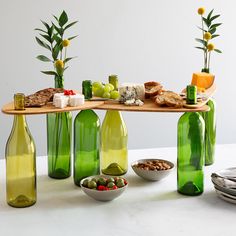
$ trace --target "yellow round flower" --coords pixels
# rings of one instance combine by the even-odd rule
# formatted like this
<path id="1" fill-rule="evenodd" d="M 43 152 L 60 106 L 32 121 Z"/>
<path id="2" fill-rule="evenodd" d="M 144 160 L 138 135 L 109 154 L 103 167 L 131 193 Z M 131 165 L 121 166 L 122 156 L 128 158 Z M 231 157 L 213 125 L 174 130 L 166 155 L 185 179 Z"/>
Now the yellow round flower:
<path id="1" fill-rule="evenodd" d="M 54 64 L 56 68 L 64 68 L 64 62 L 61 60 L 56 60 Z"/>
<path id="2" fill-rule="evenodd" d="M 204 35 L 204 39 L 206 40 L 210 40 L 212 38 L 212 34 L 210 32 L 206 32 Z"/>
<path id="3" fill-rule="evenodd" d="M 68 47 L 70 44 L 70 40 L 66 39 L 62 41 L 63 48 L 64 47 Z"/>
<path id="4" fill-rule="evenodd" d="M 215 49 L 215 45 L 211 43 L 207 45 L 208 52 L 209 51 L 211 51 Z"/>
<path id="5" fill-rule="evenodd" d="M 198 13 L 199 15 L 203 15 L 205 13 L 205 9 L 202 7 L 198 9 Z"/>

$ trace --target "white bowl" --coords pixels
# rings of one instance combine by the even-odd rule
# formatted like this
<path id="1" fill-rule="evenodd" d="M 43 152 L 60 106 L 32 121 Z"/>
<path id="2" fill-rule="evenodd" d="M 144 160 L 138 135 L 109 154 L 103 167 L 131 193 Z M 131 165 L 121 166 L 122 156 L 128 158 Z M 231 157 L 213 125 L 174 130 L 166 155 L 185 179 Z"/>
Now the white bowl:
<path id="1" fill-rule="evenodd" d="M 113 190 L 100 191 L 95 189 L 90 189 L 86 187 L 83 186 L 83 182 L 87 179 L 98 178 L 102 177 L 109 178 L 111 177 L 114 178 L 114 176 L 98 175 L 94 176 L 92 176 L 85 178 L 80 181 L 80 185 L 83 192 L 92 198 L 99 201 L 110 201 L 120 196 L 126 189 L 128 185 L 128 183 L 123 187 Z"/>
<path id="2" fill-rule="evenodd" d="M 132 163 L 131 166 L 135 173 L 142 178 L 143 178 L 150 181 L 158 181 L 164 178 L 169 175 L 174 168 L 174 164 L 171 162 L 166 160 L 160 159 L 141 159 Z M 167 164 L 171 166 L 171 168 L 166 170 L 145 170 L 141 168 L 134 166 L 137 165 L 139 163 L 144 163 L 148 161 L 163 161 L 167 163 Z"/>

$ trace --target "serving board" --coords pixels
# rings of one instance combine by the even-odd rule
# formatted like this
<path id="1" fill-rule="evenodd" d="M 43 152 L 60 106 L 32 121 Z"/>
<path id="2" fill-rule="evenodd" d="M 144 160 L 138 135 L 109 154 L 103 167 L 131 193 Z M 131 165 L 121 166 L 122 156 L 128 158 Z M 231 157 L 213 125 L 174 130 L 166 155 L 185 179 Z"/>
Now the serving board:
<path id="1" fill-rule="evenodd" d="M 154 102 L 148 99 L 144 101 L 144 105 L 140 106 L 128 106 L 118 103 L 111 102 L 109 101 L 105 101 L 104 104 L 101 105 L 95 108 L 95 109 L 102 110 L 112 110 L 140 112 L 201 112 L 205 112 L 209 111 L 209 107 L 206 105 L 201 106 L 193 109 L 185 108 L 164 107 L 157 106 Z"/>
<path id="2" fill-rule="evenodd" d="M 85 104 L 80 106 L 72 107 L 70 107 L 68 106 L 62 109 L 61 108 L 57 108 L 50 103 L 44 106 L 40 107 L 35 107 L 25 108 L 25 110 L 15 110 L 14 107 L 14 103 L 12 102 L 3 106 L 2 111 L 4 113 L 10 115 L 21 115 L 19 114 L 26 115 L 31 115 L 42 114 L 53 113 L 64 112 L 80 110 L 92 109 L 104 103 L 103 101 L 85 101 Z"/>
<path id="3" fill-rule="evenodd" d="M 114 101 L 106 100 L 108 101 L 103 101 L 103 99 L 99 99 L 95 98 L 91 101 L 85 101 L 84 105 L 73 107 L 68 106 L 62 109 L 54 107 L 51 103 L 41 107 L 31 107 L 24 110 L 15 110 L 13 102 L 7 104 L 2 107 L 2 112 L 9 115 L 18 115 L 16 114 L 28 115 L 45 114 L 49 113 L 66 112 L 80 110 L 92 109 L 105 110 L 112 110 L 140 112 L 206 112 L 210 110 L 208 106 L 206 105 L 211 96 L 213 95 L 216 90 L 215 84 L 214 84 L 201 95 L 205 96 L 203 101 L 199 102 L 195 105 L 190 105 L 185 103 L 183 108 L 165 107 L 161 107 L 157 105 L 152 101 L 150 99 L 146 99 L 143 106 L 127 106 L 118 102 Z M 181 91 L 184 92 L 186 91 Z"/>

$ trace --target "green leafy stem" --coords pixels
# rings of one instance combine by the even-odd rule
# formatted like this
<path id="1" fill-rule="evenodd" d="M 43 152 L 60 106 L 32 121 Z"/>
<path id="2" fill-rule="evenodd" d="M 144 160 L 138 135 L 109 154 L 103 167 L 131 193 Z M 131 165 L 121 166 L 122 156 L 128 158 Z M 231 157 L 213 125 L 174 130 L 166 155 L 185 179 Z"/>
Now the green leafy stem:
<path id="1" fill-rule="evenodd" d="M 36 58 L 44 62 L 52 62 L 55 70 L 49 71 L 40 71 L 43 73 L 47 75 L 62 76 L 64 72 L 68 67 L 65 66 L 67 62 L 68 62 L 75 57 L 67 57 L 66 55 L 67 51 L 67 47 L 63 46 L 64 35 L 67 29 L 68 29 L 77 23 L 78 21 L 71 22 L 69 23 L 68 17 L 66 12 L 64 10 L 59 17 L 58 17 L 54 15 L 53 16 L 56 22 L 51 21 L 51 23 L 45 23 L 47 22 L 41 20 L 42 24 L 44 25 L 44 29 L 38 28 L 34 29 L 39 32 L 39 37 L 35 37 L 37 43 L 42 47 L 50 51 L 51 57 L 51 58 L 48 57 L 44 55 L 38 55 Z M 63 67 L 61 72 L 59 75 L 57 68 L 55 67 L 55 63 L 58 59 L 63 61 Z M 76 36 L 69 37 L 65 40 L 71 41 L 79 35 L 74 35 Z"/>

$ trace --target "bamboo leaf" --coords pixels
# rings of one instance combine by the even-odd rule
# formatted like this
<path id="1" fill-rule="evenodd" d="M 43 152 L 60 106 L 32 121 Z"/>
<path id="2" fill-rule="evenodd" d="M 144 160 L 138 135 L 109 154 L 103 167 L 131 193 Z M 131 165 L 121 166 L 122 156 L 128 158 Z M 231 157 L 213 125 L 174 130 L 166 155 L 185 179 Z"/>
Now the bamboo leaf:
<path id="1" fill-rule="evenodd" d="M 65 11 L 64 10 L 59 18 L 59 24 L 62 28 L 68 21 L 68 17 Z"/>
<path id="2" fill-rule="evenodd" d="M 207 18 L 208 21 L 211 22 L 211 16 L 214 10 L 213 8 L 208 15 Z"/>
<path id="3" fill-rule="evenodd" d="M 79 36 L 77 34 L 76 36 L 70 37 L 69 36 L 68 40 L 71 40 Z"/>
<path id="4" fill-rule="evenodd" d="M 62 40 L 58 35 L 59 34 L 55 34 L 54 33 L 53 38 L 57 43 L 59 46 L 61 44 Z"/>
<path id="5" fill-rule="evenodd" d="M 60 51 L 60 47 L 57 43 L 53 49 L 52 56 L 54 60 L 56 60 Z"/>
<path id="6" fill-rule="evenodd" d="M 48 31 L 48 34 L 51 38 L 54 30 L 54 25 L 52 23 L 52 25 Z"/>
<path id="7" fill-rule="evenodd" d="M 41 20 L 41 21 L 47 29 L 48 31 L 50 29 L 49 25 L 45 22 Z"/>
<path id="8" fill-rule="evenodd" d="M 66 58 L 64 61 L 64 63 L 66 63 L 71 60 L 75 58 L 76 57 L 72 57 L 70 58 Z"/>
<path id="9" fill-rule="evenodd" d="M 214 34 L 216 32 L 216 28 L 213 28 L 208 31 L 212 34 Z"/>
<path id="10" fill-rule="evenodd" d="M 55 21 L 59 22 L 59 20 L 57 16 L 53 15 L 53 17 L 57 20 Z"/>
<path id="11" fill-rule="evenodd" d="M 211 22 L 219 17 L 220 17 L 220 15 L 216 15 L 212 17 L 211 17 L 210 21 L 211 19 Z"/>
<path id="12" fill-rule="evenodd" d="M 63 37 L 64 32 L 63 28 L 61 28 L 57 27 L 54 23 L 53 25 L 55 29 L 61 37 L 62 35 Z"/>
<path id="13" fill-rule="evenodd" d="M 210 27 L 211 23 L 211 22 L 208 21 L 207 18 L 204 17 L 202 18 L 207 27 Z"/>
<path id="14" fill-rule="evenodd" d="M 51 60 L 47 57 L 43 55 L 37 55 L 39 56 L 35 57 L 41 61 L 46 62 L 51 62 Z"/>
<path id="15" fill-rule="evenodd" d="M 204 40 L 198 38 L 194 39 L 198 42 L 202 43 L 204 46 L 207 46 L 207 42 Z"/>
<path id="16" fill-rule="evenodd" d="M 206 51 L 206 49 L 202 47 L 194 47 L 201 50 Z"/>
<path id="17" fill-rule="evenodd" d="M 216 23 L 218 24 L 214 24 L 210 26 L 210 30 L 212 28 L 215 28 L 223 24 L 221 23 Z"/>
<path id="18" fill-rule="evenodd" d="M 222 51 L 218 49 L 214 49 L 214 51 L 218 53 L 222 53 Z"/>
<path id="19" fill-rule="evenodd" d="M 199 29 L 205 31 L 203 32 L 207 32 L 207 30 L 200 28 L 202 27 L 197 26 Z"/>
<path id="20" fill-rule="evenodd" d="M 221 35 L 216 34 L 214 35 L 212 35 L 212 39 L 217 37 Z"/>
<path id="21" fill-rule="evenodd" d="M 50 43 L 52 42 L 52 40 L 50 36 L 42 34 L 39 34 L 44 38 Z"/>
<path id="22" fill-rule="evenodd" d="M 76 21 L 71 23 L 66 26 L 65 26 L 64 30 L 68 29 L 69 28 L 78 22 L 79 21 Z"/>
<path id="23" fill-rule="evenodd" d="M 33 30 L 44 32 L 42 33 L 47 33 L 47 32 L 41 29 L 37 28 L 36 28 Z"/>
<path id="24" fill-rule="evenodd" d="M 50 46 L 49 45 L 45 43 L 37 37 L 35 37 L 37 42 L 38 42 L 39 45 L 49 50 L 51 50 Z"/>
<path id="25" fill-rule="evenodd" d="M 43 73 L 47 75 L 51 75 L 58 76 L 58 74 L 54 71 L 40 71 Z"/>

